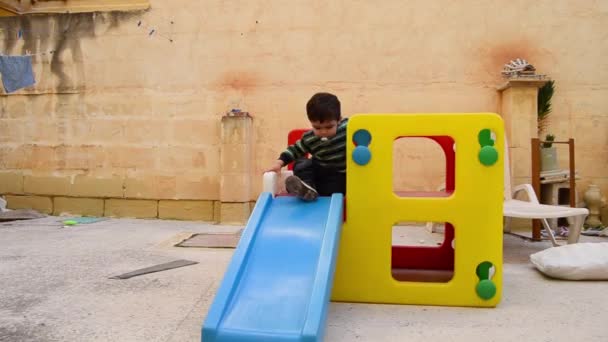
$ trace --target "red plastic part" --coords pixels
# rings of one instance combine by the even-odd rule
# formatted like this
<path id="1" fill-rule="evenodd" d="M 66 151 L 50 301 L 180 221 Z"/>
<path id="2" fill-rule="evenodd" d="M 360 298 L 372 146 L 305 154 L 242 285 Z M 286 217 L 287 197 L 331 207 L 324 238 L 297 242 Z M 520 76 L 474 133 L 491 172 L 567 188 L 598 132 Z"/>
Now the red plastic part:
<path id="1" fill-rule="evenodd" d="M 454 228 L 450 223 L 445 223 L 445 237 L 442 245 L 435 247 L 411 246 L 392 246 L 392 255 L 391 260 L 393 269 L 418 269 L 441 270 L 454 270 L 454 250 L 451 245 L 454 235 Z"/>
<path id="2" fill-rule="evenodd" d="M 391 259 L 393 268 L 445 270 L 454 270 L 454 250 L 451 245 L 455 235 L 454 228 L 451 224 L 445 223 L 445 229 L 444 240 L 441 246 L 435 247 L 409 246 L 392 246 L 392 254 Z M 448 136 L 428 136 L 424 138 L 432 139 L 440 145 L 445 155 L 446 165 L 446 192 L 438 195 L 442 197 L 451 195 L 455 188 L 455 163 L 454 140 Z M 429 195 L 429 194 L 413 193 L 410 195 L 419 196 Z"/>
<path id="3" fill-rule="evenodd" d="M 392 253 L 391 262 L 392 268 L 422 269 L 443 270 L 454 270 L 454 250 L 452 247 L 452 241 L 455 235 L 454 228 L 450 223 L 445 223 L 445 229 L 444 240 L 441 246 L 435 247 L 407 246 L 392 246 Z M 448 136 L 422 136 L 438 143 L 442 149 L 445 155 L 446 165 L 446 193 L 438 196 L 449 196 L 455 189 L 455 163 L 454 140 Z M 294 144 L 309 129 L 296 129 L 289 132 L 288 137 L 288 145 Z M 344 200 L 344 220 L 346 220 L 346 197 Z M 407 195 L 422 196 L 431 194 L 413 193 Z M 289 170 L 293 170 L 293 162 L 287 166 Z"/>
<path id="4" fill-rule="evenodd" d="M 291 145 L 295 144 L 302 136 L 305 132 L 309 131 L 311 129 L 295 129 L 291 131 L 290 131 L 288 135 L 288 146 Z M 289 170 L 293 170 L 294 163 L 292 162 L 287 166 Z"/>

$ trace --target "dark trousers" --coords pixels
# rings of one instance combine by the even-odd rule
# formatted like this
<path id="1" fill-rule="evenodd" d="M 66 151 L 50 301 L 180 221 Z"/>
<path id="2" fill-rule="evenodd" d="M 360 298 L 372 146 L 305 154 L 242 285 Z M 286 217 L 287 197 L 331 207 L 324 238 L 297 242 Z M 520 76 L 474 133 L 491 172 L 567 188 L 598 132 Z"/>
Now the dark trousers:
<path id="1" fill-rule="evenodd" d="M 298 177 L 309 185 L 316 189 L 320 196 L 330 196 L 334 193 L 341 193 L 345 195 L 346 191 L 346 173 L 339 172 L 333 169 L 326 168 L 321 166 L 313 159 L 302 158 L 295 161 L 294 170 L 293 168 L 294 175 Z"/>

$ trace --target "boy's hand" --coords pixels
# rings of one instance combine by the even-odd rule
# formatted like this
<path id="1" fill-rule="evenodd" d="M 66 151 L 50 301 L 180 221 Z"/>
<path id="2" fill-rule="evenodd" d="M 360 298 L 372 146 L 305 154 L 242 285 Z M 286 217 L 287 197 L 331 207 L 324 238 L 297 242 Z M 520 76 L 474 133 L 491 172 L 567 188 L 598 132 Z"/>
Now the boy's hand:
<path id="1" fill-rule="evenodd" d="M 269 168 L 264 171 L 265 172 L 273 172 L 280 173 L 281 169 L 284 165 L 283 161 L 281 160 L 276 160 L 272 167 Z"/>

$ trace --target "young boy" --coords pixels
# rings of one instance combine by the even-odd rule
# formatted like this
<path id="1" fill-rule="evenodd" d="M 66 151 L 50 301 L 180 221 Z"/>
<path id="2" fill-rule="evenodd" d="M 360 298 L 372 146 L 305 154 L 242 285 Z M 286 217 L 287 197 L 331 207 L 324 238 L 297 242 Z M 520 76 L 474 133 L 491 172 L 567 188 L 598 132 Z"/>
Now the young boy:
<path id="1" fill-rule="evenodd" d="M 319 196 L 329 196 L 333 193 L 340 193 L 345 194 L 346 188 L 346 130 L 348 119 L 341 116 L 340 102 L 335 95 L 327 93 L 317 93 L 311 97 L 306 106 L 308 118 L 313 129 L 303 134 L 302 138 L 286 149 L 272 167 L 266 170 L 268 172 L 273 171 L 279 173 L 282 167 L 294 161 L 294 175 L 286 178 L 286 186 L 287 192 L 307 201 L 313 201 Z M 307 153 L 311 154 L 311 159 L 304 158 Z"/>

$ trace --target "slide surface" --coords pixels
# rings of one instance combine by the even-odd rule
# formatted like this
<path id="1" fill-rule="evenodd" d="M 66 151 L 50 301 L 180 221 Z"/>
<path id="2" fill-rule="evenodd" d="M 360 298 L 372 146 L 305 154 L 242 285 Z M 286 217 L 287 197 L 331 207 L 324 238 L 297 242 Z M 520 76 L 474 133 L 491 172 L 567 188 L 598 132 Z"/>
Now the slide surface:
<path id="1" fill-rule="evenodd" d="M 315 202 L 305 202 L 293 197 L 273 197 L 268 193 L 263 193 L 259 198 L 230 263 L 203 325 L 202 340 L 206 342 L 217 341 L 323 341 L 327 310 L 330 298 L 338 245 L 342 225 L 343 197 L 340 193 L 330 197 L 321 197 Z"/>

